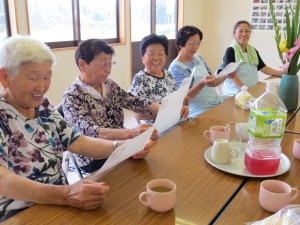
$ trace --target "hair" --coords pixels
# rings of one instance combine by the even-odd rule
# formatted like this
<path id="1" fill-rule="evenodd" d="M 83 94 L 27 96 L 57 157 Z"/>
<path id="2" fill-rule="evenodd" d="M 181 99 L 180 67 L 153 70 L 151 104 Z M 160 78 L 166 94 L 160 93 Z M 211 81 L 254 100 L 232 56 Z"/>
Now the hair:
<path id="1" fill-rule="evenodd" d="M 195 35 L 198 34 L 200 38 L 200 42 L 203 38 L 203 32 L 202 34 L 201 30 L 194 26 L 185 26 L 181 28 L 180 28 L 178 32 L 177 31 L 175 46 L 179 52 L 182 46 L 183 48 L 186 44 L 186 43 L 190 37 Z"/>
<path id="2" fill-rule="evenodd" d="M 49 47 L 44 43 L 29 36 L 15 35 L 3 41 L 0 45 L 0 68 L 6 69 L 10 75 L 14 78 L 18 74 L 20 67 L 25 64 L 32 63 L 39 63 L 50 62 L 53 66 L 55 63 L 55 58 Z"/>
<path id="3" fill-rule="evenodd" d="M 161 44 L 164 48 L 164 50 L 167 57 L 168 53 L 168 46 L 169 42 L 166 36 L 164 35 L 158 35 L 154 33 L 153 33 L 149 35 L 144 37 L 141 41 L 140 46 L 140 52 L 141 56 L 145 56 L 144 55 L 148 46 L 154 44 Z"/>
<path id="4" fill-rule="evenodd" d="M 244 20 L 240 20 L 236 22 L 233 28 L 233 33 L 235 33 L 240 24 L 247 24 L 249 27 L 251 32 L 252 26 L 248 21 Z"/>
<path id="5" fill-rule="evenodd" d="M 78 63 L 81 58 L 83 60 L 88 64 L 98 55 L 103 52 L 106 54 L 114 55 L 115 53 L 114 49 L 104 41 L 99 39 L 88 39 L 88 40 L 81 42 L 78 47 L 75 53 L 75 60 L 78 67 L 79 65 Z"/>

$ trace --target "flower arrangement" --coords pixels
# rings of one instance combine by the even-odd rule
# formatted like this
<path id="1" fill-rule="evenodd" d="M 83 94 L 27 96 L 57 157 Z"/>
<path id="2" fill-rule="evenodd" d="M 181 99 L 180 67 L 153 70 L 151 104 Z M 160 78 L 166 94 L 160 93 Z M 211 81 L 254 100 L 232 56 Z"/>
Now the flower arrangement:
<path id="1" fill-rule="evenodd" d="M 300 0 L 297 0 L 295 5 L 291 4 L 292 0 L 288 1 L 285 5 L 285 17 L 286 27 L 283 37 L 277 22 L 276 15 L 274 11 L 273 1 L 269 0 L 269 5 L 275 31 L 275 39 L 279 56 L 283 64 L 283 70 L 287 71 L 287 74 L 292 75 L 296 75 L 300 69 L 300 63 L 298 63 L 299 58 L 300 54 L 300 27 L 299 18 L 300 4 Z"/>

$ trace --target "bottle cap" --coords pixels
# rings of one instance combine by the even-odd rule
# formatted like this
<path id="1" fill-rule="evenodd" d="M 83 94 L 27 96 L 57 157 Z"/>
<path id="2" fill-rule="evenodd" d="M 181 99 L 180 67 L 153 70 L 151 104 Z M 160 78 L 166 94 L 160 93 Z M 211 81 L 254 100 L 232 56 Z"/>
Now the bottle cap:
<path id="1" fill-rule="evenodd" d="M 248 87 L 246 86 L 242 86 L 241 90 L 243 91 L 247 91 Z"/>

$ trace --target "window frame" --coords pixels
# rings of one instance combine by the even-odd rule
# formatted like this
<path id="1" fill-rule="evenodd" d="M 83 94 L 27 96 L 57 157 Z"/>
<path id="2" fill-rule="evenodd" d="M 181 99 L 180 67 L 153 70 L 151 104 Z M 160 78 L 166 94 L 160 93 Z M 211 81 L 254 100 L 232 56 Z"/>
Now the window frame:
<path id="1" fill-rule="evenodd" d="M 157 27 L 156 20 L 156 4 L 158 0 L 150 0 L 150 33 L 156 33 L 156 25 Z M 175 0 L 176 4 L 176 19 L 175 30 L 175 34 L 174 38 L 168 38 L 169 40 L 173 40 L 176 38 L 176 34 L 178 30 L 178 29 L 182 24 L 182 13 L 178 11 L 180 10 L 178 9 L 183 9 L 183 0 Z M 133 33 L 132 29 L 130 30 L 131 34 L 131 42 L 140 42 L 140 40 L 138 41 L 132 41 Z M 132 14 L 132 7 L 130 10 Z M 132 21 L 132 18 L 131 19 Z M 132 27 L 132 24 L 131 25 Z"/>
<path id="2" fill-rule="evenodd" d="M 79 43 L 84 40 L 81 39 L 80 18 L 80 9 L 79 5 L 81 0 L 71 0 L 72 2 L 72 13 L 73 33 L 73 40 L 60 41 L 56 42 L 45 42 L 51 49 L 62 48 L 67 48 L 74 47 L 78 46 Z M 110 44 L 117 44 L 121 43 L 121 39 L 120 34 L 121 33 L 120 28 L 121 9 L 120 5 L 120 1 L 125 1 L 123 0 L 116 0 L 116 38 L 113 38 L 101 39 Z M 30 27 L 29 16 L 28 11 L 29 13 L 28 6 L 28 0 L 26 0 L 27 13 L 28 21 L 28 31 L 30 36 Z"/>
<path id="3" fill-rule="evenodd" d="M 150 29 L 151 33 L 156 33 L 156 2 L 159 0 L 151 0 L 151 9 L 150 16 L 151 14 L 150 24 L 151 22 L 150 26 Z M 175 26 L 175 30 L 178 31 L 179 17 L 179 0 L 176 0 L 176 21 L 177 21 Z M 168 38 L 169 40 L 171 39 L 175 39 L 175 37 L 173 38 Z M 176 33 L 175 34 L 176 36 Z"/>
<path id="4" fill-rule="evenodd" d="M 6 24 L 6 31 L 7 37 L 11 36 L 11 26 L 10 21 L 9 17 L 10 19 L 8 4 L 8 0 L 2 0 L 4 5 L 5 20 Z"/>

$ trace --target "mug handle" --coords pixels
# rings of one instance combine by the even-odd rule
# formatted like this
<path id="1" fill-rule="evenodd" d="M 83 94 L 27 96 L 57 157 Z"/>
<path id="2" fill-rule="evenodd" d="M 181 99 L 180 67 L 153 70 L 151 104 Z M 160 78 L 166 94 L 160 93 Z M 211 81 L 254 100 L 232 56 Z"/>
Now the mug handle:
<path id="1" fill-rule="evenodd" d="M 237 150 L 233 149 L 232 151 L 232 148 L 230 152 L 231 154 L 232 159 L 233 158 L 237 158 L 239 154 Z"/>
<path id="2" fill-rule="evenodd" d="M 148 206 L 149 206 L 149 204 L 146 200 L 145 202 L 143 198 L 145 196 L 149 196 L 151 199 L 151 195 L 147 192 L 142 192 L 141 194 L 140 192 L 139 199 L 140 201 L 143 205 Z"/>
<path id="3" fill-rule="evenodd" d="M 210 132 L 209 130 L 206 130 L 203 134 L 206 139 L 210 141 Z M 206 135 L 208 135 L 209 133 L 209 136 Z"/>
<path id="4" fill-rule="evenodd" d="M 293 197 L 292 196 L 290 202 L 295 200 L 298 196 L 299 194 L 299 192 L 297 188 L 292 188 L 291 191 L 292 193 L 294 190 L 295 193 Z"/>

